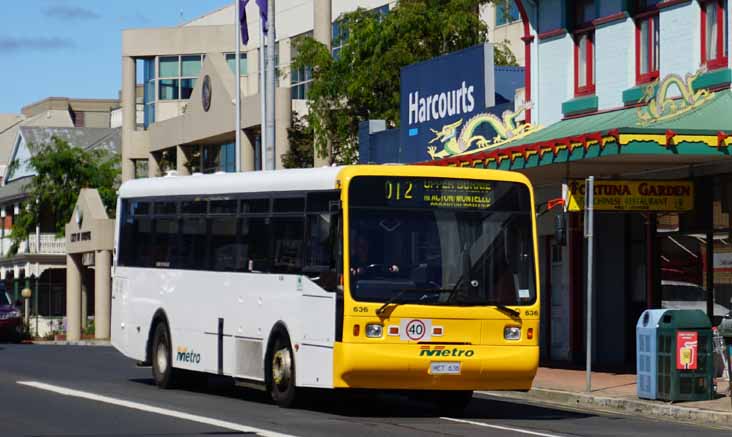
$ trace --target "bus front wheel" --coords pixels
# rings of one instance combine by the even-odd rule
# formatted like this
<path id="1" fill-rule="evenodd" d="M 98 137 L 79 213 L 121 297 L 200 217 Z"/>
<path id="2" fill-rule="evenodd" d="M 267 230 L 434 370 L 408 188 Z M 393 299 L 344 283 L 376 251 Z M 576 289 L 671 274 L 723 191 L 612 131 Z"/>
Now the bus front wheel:
<path id="1" fill-rule="evenodd" d="M 172 388 L 177 381 L 177 374 L 172 365 L 172 357 L 170 336 L 167 327 L 165 323 L 158 323 L 155 329 L 154 333 L 152 349 L 152 368 L 154 380 L 158 387 L 164 389 Z"/>
<path id="2" fill-rule="evenodd" d="M 294 355 L 289 341 L 281 335 L 278 335 L 273 344 L 269 358 L 268 368 L 269 372 L 269 390 L 273 401 L 282 407 L 287 408 L 294 406 L 296 396 Z"/>

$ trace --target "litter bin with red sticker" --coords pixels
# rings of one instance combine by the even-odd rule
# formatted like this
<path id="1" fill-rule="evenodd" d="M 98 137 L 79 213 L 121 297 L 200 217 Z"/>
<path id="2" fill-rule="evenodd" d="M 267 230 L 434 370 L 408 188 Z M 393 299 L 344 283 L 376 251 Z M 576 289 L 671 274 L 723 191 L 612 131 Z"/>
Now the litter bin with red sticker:
<path id="1" fill-rule="evenodd" d="M 692 401 L 712 399 L 713 393 L 714 364 L 713 355 L 713 338 L 711 324 L 706 314 L 700 310 L 666 310 L 658 321 L 657 338 L 657 399 L 672 401 Z"/>

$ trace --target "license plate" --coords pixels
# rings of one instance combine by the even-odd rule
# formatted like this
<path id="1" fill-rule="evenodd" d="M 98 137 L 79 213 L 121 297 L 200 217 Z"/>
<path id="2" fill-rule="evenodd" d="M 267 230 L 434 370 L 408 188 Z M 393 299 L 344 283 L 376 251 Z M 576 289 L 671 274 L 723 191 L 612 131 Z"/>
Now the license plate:
<path id="1" fill-rule="evenodd" d="M 460 374 L 460 370 L 461 366 L 459 362 L 432 362 L 430 365 L 430 374 Z"/>

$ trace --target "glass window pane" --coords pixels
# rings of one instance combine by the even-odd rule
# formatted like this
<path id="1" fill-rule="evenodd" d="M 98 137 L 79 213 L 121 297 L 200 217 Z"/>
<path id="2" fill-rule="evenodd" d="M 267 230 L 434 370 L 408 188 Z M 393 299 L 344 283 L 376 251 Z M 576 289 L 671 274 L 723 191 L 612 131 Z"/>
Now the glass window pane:
<path id="1" fill-rule="evenodd" d="M 325 192 L 317 192 L 309 193 L 307 197 L 307 212 L 328 212 L 330 209 L 330 204 L 339 200 L 339 191 L 327 191 Z"/>
<path id="2" fill-rule="evenodd" d="M 207 243 L 206 220 L 202 218 L 189 217 L 182 220 L 180 242 L 178 248 L 178 260 L 174 268 L 196 270 L 203 270 L 206 266 L 206 247 Z"/>
<path id="3" fill-rule="evenodd" d="M 244 53 L 240 53 L 240 75 L 245 76 L 248 74 L 247 71 L 248 66 L 247 61 L 247 55 Z M 235 54 L 226 54 L 226 60 L 232 73 L 235 73 L 236 61 Z"/>
<path id="4" fill-rule="evenodd" d="M 155 232 L 155 241 L 153 247 L 153 267 L 171 268 L 175 268 L 175 262 L 177 251 L 177 244 L 178 224 L 177 219 L 156 219 L 154 224 Z"/>
<path id="5" fill-rule="evenodd" d="M 274 199 L 274 204 L 273 213 L 303 212 L 305 204 L 305 199 L 301 197 L 295 198 L 284 198 Z"/>
<path id="6" fill-rule="evenodd" d="M 177 210 L 177 204 L 174 202 L 156 202 L 154 208 L 155 214 L 160 215 L 167 215 L 176 214 Z"/>
<path id="7" fill-rule="evenodd" d="M 717 9 L 716 2 L 710 2 L 705 5 L 706 9 L 706 44 L 707 60 L 712 60 L 717 58 L 717 47 L 716 43 L 717 39 Z"/>
<path id="8" fill-rule="evenodd" d="M 271 265 L 269 251 L 270 244 L 269 231 L 270 227 L 265 218 L 246 218 L 241 221 L 240 233 L 243 246 L 243 253 L 246 264 L 246 270 L 262 272 L 269 272 Z"/>
<path id="9" fill-rule="evenodd" d="M 651 71 L 657 72 L 659 69 L 660 60 L 659 62 L 660 44 L 659 16 L 655 16 L 652 21 L 654 34 L 653 39 L 653 53 Z"/>
<path id="10" fill-rule="evenodd" d="M 649 49 L 648 45 L 649 41 L 649 20 L 643 20 L 640 24 L 640 29 L 639 36 L 640 40 L 639 43 L 640 52 L 639 56 L 640 60 L 640 74 L 647 74 L 649 71 Z"/>
<path id="11" fill-rule="evenodd" d="M 189 99 L 192 93 L 196 83 L 196 79 L 182 79 L 181 82 L 181 91 L 180 89 L 182 99 Z"/>
<path id="12" fill-rule="evenodd" d="M 181 206 L 180 210 L 181 214 L 206 214 L 207 201 L 200 199 L 185 201 L 181 202 Z"/>
<path id="13" fill-rule="evenodd" d="M 237 214 L 237 201 L 232 199 L 233 200 L 211 200 L 209 203 L 209 214 Z"/>
<path id="14" fill-rule="evenodd" d="M 304 245 L 304 217 L 289 217 L 287 218 L 272 218 L 272 238 L 274 246 L 273 261 L 272 271 L 278 273 L 297 273 L 302 271 L 302 260 Z"/>
<path id="15" fill-rule="evenodd" d="M 308 219 L 307 240 L 308 244 L 305 265 L 313 267 L 318 266 L 324 268 L 329 268 L 332 264 L 332 251 L 330 237 L 330 230 L 332 218 L 327 212 L 315 215 L 309 215 Z"/>
<path id="16" fill-rule="evenodd" d="M 245 244 L 237 242 L 236 234 L 238 219 L 235 217 L 222 217 L 210 219 L 209 249 L 210 269 L 216 271 L 244 271 L 246 268 L 245 257 Z"/>
<path id="17" fill-rule="evenodd" d="M 179 98 L 178 87 L 178 80 L 168 79 L 161 79 L 159 82 L 159 100 L 176 100 Z"/>
<path id="18" fill-rule="evenodd" d="M 179 77 L 179 59 L 176 55 L 175 57 L 159 57 L 159 78 L 175 78 Z"/>
<path id="19" fill-rule="evenodd" d="M 587 75 L 587 61 L 586 57 L 587 53 L 587 34 L 580 36 L 579 46 L 578 61 L 578 83 L 579 87 L 583 87 L 587 85 L 586 81 Z"/>
<path id="20" fill-rule="evenodd" d="M 269 199 L 248 199 L 242 201 L 241 206 L 241 213 L 265 213 L 269 212 Z"/>
<path id="21" fill-rule="evenodd" d="M 198 77 L 200 73 L 201 67 L 201 55 L 193 55 L 191 56 L 183 56 L 181 66 L 182 66 L 181 75 L 183 77 Z"/>

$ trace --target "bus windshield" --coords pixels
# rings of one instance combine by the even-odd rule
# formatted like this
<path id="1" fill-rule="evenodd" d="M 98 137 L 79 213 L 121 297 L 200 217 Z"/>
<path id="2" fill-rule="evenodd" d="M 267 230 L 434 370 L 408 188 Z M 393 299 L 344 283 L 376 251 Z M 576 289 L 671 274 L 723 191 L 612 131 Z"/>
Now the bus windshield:
<path id="1" fill-rule="evenodd" d="M 436 305 L 532 305 L 536 298 L 531 209 L 529 190 L 525 185 L 511 182 L 427 178 L 357 177 L 351 182 L 349 198 L 350 288 L 353 298 L 359 301 L 409 303 Z"/>

